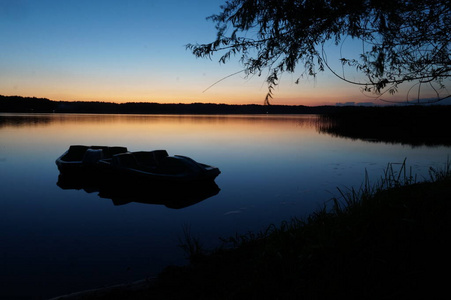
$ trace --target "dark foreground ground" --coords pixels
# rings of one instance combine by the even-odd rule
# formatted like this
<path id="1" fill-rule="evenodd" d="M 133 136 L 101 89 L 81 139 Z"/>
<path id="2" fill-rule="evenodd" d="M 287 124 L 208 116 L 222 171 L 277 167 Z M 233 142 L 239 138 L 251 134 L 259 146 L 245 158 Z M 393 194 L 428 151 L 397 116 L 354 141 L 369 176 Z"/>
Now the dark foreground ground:
<path id="1" fill-rule="evenodd" d="M 227 244 L 235 247 L 225 247 L 206 254 L 196 247 L 195 240 L 191 240 L 192 264 L 182 267 L 168 267 L 154 280 L 62 297 L 56 299 L 293 299 L 441 299 L 449 297 L 449 287 L 451 227 L 451 181 L 449 177 L 433 182 L 421 183 L 383 190 L 369 196 L 359 193 L 359 201 L 350 198 L 330 211 L 323 210 L 313 214 L 306 220 L 294 220 L 275 227 L 269 227 L 266 233 L 230 238 Z"/>

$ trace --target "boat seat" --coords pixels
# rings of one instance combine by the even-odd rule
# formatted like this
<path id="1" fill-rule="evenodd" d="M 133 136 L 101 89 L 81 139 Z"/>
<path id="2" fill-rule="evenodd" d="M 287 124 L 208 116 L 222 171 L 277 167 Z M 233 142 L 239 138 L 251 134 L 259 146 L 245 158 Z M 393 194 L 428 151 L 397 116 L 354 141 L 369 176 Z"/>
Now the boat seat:
<path id="1" fill-rule="evenodd" d="M 164 150 L 156 150 L 152 151 L 144 151 L 134 152 L 132 153 L 136 159 L 138 163 L 138 164 L 144 167 L 154 167 L 158 166 L 163 159 L 168 156 L 168 153 Z"/>
<path id="2" fill-rule="evenodd" d="M 126 168 L 139 169 L 138 161 L 132 153 L 122 153 L 114 156 L 113 155 L 112 161 L 112 165 L 121 168 Z"/>
<path id="3" fill-rule="evenodd" d="M 94 164 L 98 162 L 99 160 L 103 159 L 103 150 L 101 149 L 87 149 L 83 157 L 83 161 L 82 159 L 83 164 Z"/>
<path id="4" fill-rule="evenodd" d="M 83 158 L 88 148 L 87 146 L 79 145 L 71 145 L 66 155 L 65 156 L 65 160 L 68 161 L 81 161 Z"/>
<path id="5" fill-rule="evenodd" d="M 106 147 L 106 148 L 102 150 L 104 150 L 104 154 L 105 158 L 109 158 L 113 157 L 113 156 L 118 154 L 127 152 L 127 148 L 126 147 L 114 146 L 112 147 Z"/>
<path id="6" fill-rule="evenodd" d="M 159 174 L 160 173 L 177 174 L 182 173 L 187 171 L 187 167 L 185 163 L 184 164 L 184 160 L 179 157 L 175 156 L 169 156 L 162 160 L 162 161 L 158 169 Z"/>
<path id="7" fill-rule="evenodd" d="M 155 150 L 154 151 L 153 150 L 154 156 L 158 163 L 160 163 L 164 158 L 168 157 L 168 154 L 166 150 Z"/>

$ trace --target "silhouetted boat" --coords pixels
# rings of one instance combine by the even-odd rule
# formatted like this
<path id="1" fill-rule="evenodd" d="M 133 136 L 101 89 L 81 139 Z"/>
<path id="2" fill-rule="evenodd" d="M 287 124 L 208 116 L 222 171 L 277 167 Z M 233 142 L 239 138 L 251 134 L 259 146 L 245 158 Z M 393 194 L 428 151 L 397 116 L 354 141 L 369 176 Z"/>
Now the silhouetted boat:
<path id="1" fill-rule="evenodd" d="M 122 180 L 148 180 L 161 181 L 184 182 L 204 181 L 213 180 L 220 174 L 220 170 L 216 167 L 199 163 L 188 157 L 179 155 L 169 156 L 166 150 L 128 152 L 126 147 L 90 146 L 73 145 L 62 155 L 55 161 L 61 173 L 84 171 L 88 171 L 99 176 L 113 176 Z"/>
<path id="2" fill-rule="evenodd" d="M 79 171 L 82 169 L 90 169 L 98 167 L 98 161 L 102 159 L 111 159 L 114 155 L 127 152 L 127 148 L 123 147 L 95 146 L 73 145 L 69 147 L 69 149 L 56 159 L 56 163 L 60 172 L 70 172 Z"/>

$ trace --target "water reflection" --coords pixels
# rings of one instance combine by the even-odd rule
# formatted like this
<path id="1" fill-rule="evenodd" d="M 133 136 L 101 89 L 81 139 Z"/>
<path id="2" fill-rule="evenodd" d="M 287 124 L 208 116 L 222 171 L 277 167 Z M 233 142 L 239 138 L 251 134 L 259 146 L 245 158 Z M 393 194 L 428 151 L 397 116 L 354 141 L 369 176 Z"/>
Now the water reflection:
<path id="1" fill-rule="evenodd" d="M 33 126 L 46 125 L 50 125 L 53 119 L 47 115 L 35 114 L 26 115 L 18 114 L 4 114 L 0 113 L 0 127 L 8 127 L 8 126 L 12 127 Z"/>
<path id="2" fill-rule="evenodd" d="M 245 127 L 251 125 L 259 126 L 262 133 L 272 131 L 270 127 L 294 125 L 299 128 L 316 130 L 316 132 L 336 137 L 375 143 L 385 143 L 415 146 L 451 146 L 451 138 L 447 131 L 447 126 L 436 125 L 436 121 L 428 121 L 426 117 L 410 119 L 398 115 L 384 116 L 361 114 L 357 115 L 351 111 L 352 117 L 345 113 L 338 115 L 282 115 L 158 115 L 116 114 L 22 114 L 0 113 L 0 127 L 36 127 L 61 125 L 60 130 L 54 134 L 63 136 L 66 132 L 65 127 L 72 127 L 76 124 L 78 130 L 86 131 L 83 133 L 88 135 L 91 127 L 108 126 L 107 132 L 113 130 L 113 127 L 119 128 L 116 132 L 125 132 L 129 135 L 135 135 L 135 128 L 145 125 L 148 129 L 163 126 L 166 132 L 180 131 L 183 125 L 189 126 L 183 132 L 188 135 L 197 135 L 199 130 L 203 130 L 204 134 L 209 134 L 208 125 L 222 126 L 226 125 L 228 130 L 240 131 Z M 161 128 L 154 132 L 158 134 Z"/>
<path id="3" fill-rule="evenodd" d="M 175 115 L 131 114 L 60 114 L 56 113 L 52 114 L 26 114 L 0 113 L 0 127 L 9 126 L 24 126 L 55 125 L 55 123 L 66 124 L 81 124 L 122 123 L 126 124 L 157 123 L 175 123 L 198 124 L 215 123 L 219 124 L 228 123 L 241 123 L 246 124 L 259 123 L 263 124 L 269 121 L 272 123 L 282 123 L 293 122 L 302 127 L 314 127 L 318 121 L 316 115 L 302 115 L 302 119 L 297 115 Z"/>
<path id="4" fill-rule="evenodd" d="M 198 203 L 218 194 L 220 190 L 216 183 L 212 181 L 193 183 L 175 183 L 148 181 L 144 182 L 140 182 L 128 180 L 115 181 L 110 178 L 100 178 L 85 172 L 86 173 L 61 173 L 58 177 L 57 185 L 62 189 L 66 189 L 83 190 L 88 193 L 92 193 L 96 192 L 100 198 L 111 199 L 114 205 L 122 205 L 133 202 L 147 204 L 152 204 L 163 205 L 169 208 L 176 209 L 184 208 Z"/>

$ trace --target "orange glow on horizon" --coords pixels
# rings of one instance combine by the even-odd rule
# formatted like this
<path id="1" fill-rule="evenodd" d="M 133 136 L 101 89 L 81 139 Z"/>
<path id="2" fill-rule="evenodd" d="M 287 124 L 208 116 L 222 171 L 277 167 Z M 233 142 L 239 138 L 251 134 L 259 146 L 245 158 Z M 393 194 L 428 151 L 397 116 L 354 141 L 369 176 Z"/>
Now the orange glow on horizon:
<path id="1" fill-rule="evenodd" d="M 194 78 L 190 80 L 183 78 L 158 84 L 151 81 L 147 84 L 142 78 L 135 83 L 131 78 L 124 82 L 114 80 L 110 81 L 94 78 L 90 81 L 72 81 L 59 83 L 55 80 L 51 80 L 56 83 L 50 86 L 40 81 L 36 82 L 26 81 L 22 84 L 10 89 L 0 89 L 0 94 L 30 97 L 46 98 L 55 101 L 91 101 L 121 103 L 132 102 L 173 103 L 210 103 L 243 105 L 248 104 L 263 105 L 267 92 L 267 86 L 263 78 L 259 77 L 249 79 L 237 78 L 213 84 L 218 76 L 206 78 Z M 284 78 L 274 90 L 271 104 L 278 105 L 301 105 L 310 106 L 333 105 L 351 102 L 357 103 L 370 102 L 381 104 L 373 95 L 366 95 L 361 92 L 359 87 L 345 83 L 336 78 L 324 76 L 315 80 L 305 80 L 296 85 L 291 78 Z M 405 94 L 401 90 L 393 99 L 400 101 L 405 101 Z"/>

